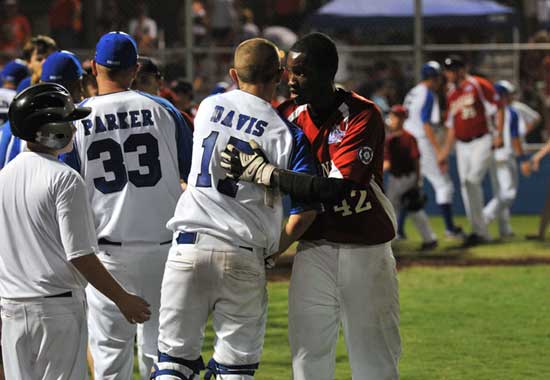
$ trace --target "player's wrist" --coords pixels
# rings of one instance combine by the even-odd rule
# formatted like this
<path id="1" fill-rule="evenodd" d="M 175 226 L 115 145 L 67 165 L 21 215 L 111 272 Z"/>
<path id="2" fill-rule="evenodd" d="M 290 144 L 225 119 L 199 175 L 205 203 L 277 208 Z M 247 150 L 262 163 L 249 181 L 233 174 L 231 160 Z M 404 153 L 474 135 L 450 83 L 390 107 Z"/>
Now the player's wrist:
<path id="1" fill-rule="evenodd" d="M 255 176 L 255 182 L 261 185 L 263 185 L 267 187 L 271 187 L 271 183 L 273 174 L 276 170 L 277 168 L 273 165 L 266 162 L 266 163 L 262 164 L 260 168 L 258 170 Z"/>

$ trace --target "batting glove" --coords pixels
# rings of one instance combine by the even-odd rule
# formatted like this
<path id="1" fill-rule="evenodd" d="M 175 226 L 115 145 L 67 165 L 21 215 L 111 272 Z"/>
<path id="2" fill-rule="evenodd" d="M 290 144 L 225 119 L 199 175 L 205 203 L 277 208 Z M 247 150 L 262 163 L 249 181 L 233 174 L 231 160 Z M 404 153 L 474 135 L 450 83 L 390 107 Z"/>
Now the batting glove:
<path id="1" fill-rule="evenodd" d="M 276 167 L 270 164 L 265 154 L 255 140 L 250 140 L 249 143 L 253 153 L 246 153 L 240 150 L 230 143 L 221 154 L 221 166 L 227 171 L 226 176 L 233 179 L 248 182 L 254 182 L 269 187 L 271 183 L 271 177 Z"/>

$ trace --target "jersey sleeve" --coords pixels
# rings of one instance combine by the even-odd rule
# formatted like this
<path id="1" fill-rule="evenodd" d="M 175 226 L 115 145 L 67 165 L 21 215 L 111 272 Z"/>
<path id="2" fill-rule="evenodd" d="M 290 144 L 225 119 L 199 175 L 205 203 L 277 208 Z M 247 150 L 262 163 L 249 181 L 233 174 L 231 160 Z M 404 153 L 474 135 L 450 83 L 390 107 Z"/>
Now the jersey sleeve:
<path id="1" fill-rule="evenodd" d="M 420 158 L 420 153 L 416 139 L 412 136 L 411 136 L 409 141 L 410 149 L 410 154 L 412 159 L 417 160 Z"/>
<path id="2" fill-rule="evenodd" d="M 510 110 L 510 133 L 512 138 L 519 138 L 520 136 L 520 122 L 518 114 L 515 110 L 511 109 Z"/>
<path id="3" fill-rule="evenodd" d="M 9 160 L 8 159 L 8 151 L 9 145 L 11 138 L 12 135 L 10 125 L 9 127 L 9 122 L 7 122 L 2 126 L 2 130 L 0 140 L 0 169 L 1 169 L 6 165 Z"/>
<path id="4" fill-rule="evenodd" d="M 367 184 L 370 180 L 375 170 L 373 163 L 374 157 L 384 156 L 383 146 L 385 137 L 384 126 L 380 112 L 374 107 L 371 107 L 359 113 L 349 121 L 348 129 L 344 137 L 336 150 L 332 155 L 333 168 L 329 176 L 331 177 L 348 179 L 359 184 Z"/>
<path id="5" fill-rule="evenodd" d="M 434 107 L 434 100 L 435 100 L 434 96 L 432 92 L 428 90 L 427 92 L 426 90 L 426 96 L 423 103 L 421 110 L 421 120 L 423 124 L 432 122 L 432 114 Z"/>
<path id="6" fill-rule="evenodd" d="M 59 225 L 60 235 L 67 259 L 70 260 L 83 256 L 97 252 L 97 240 L 93 218 L 86 187 L 84 181 L 75 172 L 71 172 L 64 175 L 56 182 L 54 190 L 56 203 L 57 217 Z"/>
<path id="7" fill-rule="evenodd" d="M 287 169 L 295 172 L 313 175 L 318 175 L 318 167 L 315 159 L 312 153 L 309 141 L 303 132 L 295 125 L 284 120 L 293 136 L 294 145 Z M 305 203 L 292 200 L 291 205 L 290 214 L 296 214 L 311 210 L 320 210 L 322 206 L 318 203 Z"/>

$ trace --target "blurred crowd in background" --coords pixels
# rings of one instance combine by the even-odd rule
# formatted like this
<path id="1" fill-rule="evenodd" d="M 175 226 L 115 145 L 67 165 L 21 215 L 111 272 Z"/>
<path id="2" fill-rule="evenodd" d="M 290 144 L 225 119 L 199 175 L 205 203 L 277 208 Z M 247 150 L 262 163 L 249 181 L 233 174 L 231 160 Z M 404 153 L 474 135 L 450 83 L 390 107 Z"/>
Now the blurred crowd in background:
<path id="1" fill-rule="evenodd" d="M 162 86 L 165 95 L 175 101 L 182 98 L 197 102 L 205 96 L 230 84 L 226 69 L 231 65 L 231 48 L 245 39 L 262 36 L 274 41 L 281 49 L 288 49 L 299 36 L 313 29 L 311 17 L 320 7 L 327 4 L 329 0 L 191 0 L 193 44 L 197 51 L 194 55 L 193 78 L 185 78 L 185 1 L 173 0 L 99 0 L 95 1 L 79 0 L 3 0 L 0 16 L 0 67 L 16 57 L 29 61 L 28 48 L 32 37 L 40 34 L 51 36 L 57 43 L 56 48 L 74 51 L 87 69 L 98 37 L 108 31 L 117 30 L 126 31 L 136 39 L 141 55 L 153 57 L 161 69 Z M 412 53 L 403 51 L 370 53 L 360 50 L 362 46 L 412 44 L 412 31 L 391 25 L 386 28 L 369 31 L 369 25 L 359 28 L 330 28 L 326 31 L 335 39 L 339 46 L 350 47 L 340 52 L 340 67 L 336 79 L 342 86 L 374 100 L 386 113 L 393 104 L 400 103 L 406 93 L 415 83 Z M 516 79 L 517 97 L 543 115 L 543 123 L 526 137 L 528 142 L 544 142 L 550 133 L 550 49 L 521 51 L 518 76 L 514 78 L 509 74 L 511 55 L 504 52 L 472 50 L 462 52 L 473 73 L 486 76 L 490 79 Z M 511 42 L 510 28 L 488 25 L 462 27 L 450 23 L 447 27 L 426 26 L 423 37 L 426 43 L 465 44 L 503 42 Z M 526 2 L 518 0 L 501 0 L 500 4 L 512 7 L 517 13 L 520 20 L 520 42 L 550 43 L 550 0 L 538 0 Z M 424 60 L 441 60 L 449 51 L 424 53 Z M 280 90 L 281 97 L 287 96 L 283 85 Z"/>

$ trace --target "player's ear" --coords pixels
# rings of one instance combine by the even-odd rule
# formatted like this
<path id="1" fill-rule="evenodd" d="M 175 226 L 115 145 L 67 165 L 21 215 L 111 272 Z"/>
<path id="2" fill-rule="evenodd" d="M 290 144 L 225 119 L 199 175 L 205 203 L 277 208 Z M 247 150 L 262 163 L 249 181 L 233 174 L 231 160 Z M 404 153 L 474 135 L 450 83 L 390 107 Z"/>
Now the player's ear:
<path id="1" fill-rule="evenodd" d="M 97 77 L 98 73 L 97 69 L 97 65 L 95 60 L 92 60 L 91 63 L 91 67 L 93 76 L 96 77 Z"/>
<path id="2" fill-rule="evenodd" d="M 237 86 L 238 88 L 239 86 L 239 78 L 237 72 L 235 68 L 230 68 L 229 73 L 230 76 L 234 82 Z"/>

